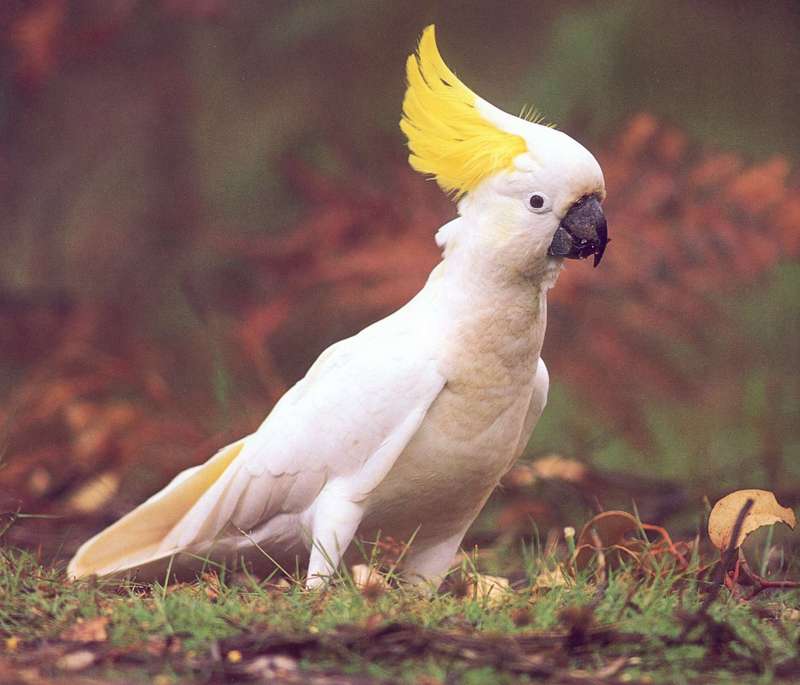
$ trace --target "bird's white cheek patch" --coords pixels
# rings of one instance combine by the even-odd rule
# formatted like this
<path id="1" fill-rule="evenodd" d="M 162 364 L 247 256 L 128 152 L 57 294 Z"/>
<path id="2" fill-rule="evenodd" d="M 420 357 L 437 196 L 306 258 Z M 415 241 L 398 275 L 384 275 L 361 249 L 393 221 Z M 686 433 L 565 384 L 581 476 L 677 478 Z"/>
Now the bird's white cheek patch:
<path id="1" fill-rule="evenodd" d="M 515 234 L 512 225 L 513 218 L 507 213 L 500 213 L 492 223 L 487 235 L 487 242 L 490 248 L 499 249 L 505 247 L 511 242 Z"/>

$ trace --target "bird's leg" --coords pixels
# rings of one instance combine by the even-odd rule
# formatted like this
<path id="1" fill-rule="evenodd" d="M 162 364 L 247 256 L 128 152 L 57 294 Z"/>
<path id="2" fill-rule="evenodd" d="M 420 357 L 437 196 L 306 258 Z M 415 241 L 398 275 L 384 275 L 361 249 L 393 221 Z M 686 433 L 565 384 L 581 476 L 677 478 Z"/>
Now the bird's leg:
<path id="1" fill-rule="evenodd" d="M 404 579 L 413 584 L 428 584 L 434 592 L 438 589 L 445 577 L 458 551 L 459 546 L 466 532 L 467 526 L 452 536 L 438 543 L 428 546 L 420 546 L 415 550 L 413 542 L 402 563 Z"/>
<path id="2" fill-rule="evenodd" d="M 338 494 L 322 492 L 316 502 L 312 528 L 312 543 L 306 583 L 306 587 L 310 589 L 320 587 L 326 584 L 336 572 L 341 559 L 352 540 L 363 516 L 363 507 Z"/>

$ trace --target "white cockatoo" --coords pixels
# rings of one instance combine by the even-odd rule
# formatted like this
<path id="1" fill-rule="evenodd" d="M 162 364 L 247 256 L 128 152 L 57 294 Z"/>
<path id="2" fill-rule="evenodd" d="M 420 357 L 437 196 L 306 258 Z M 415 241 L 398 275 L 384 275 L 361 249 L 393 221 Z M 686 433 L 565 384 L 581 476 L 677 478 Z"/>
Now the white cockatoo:
<path id="1" fill-rule="evenodd" d="M 226 447 L 203 464 L 187 470 L 129 514 L 85 543 L 68 565 L 70 577 L 132 573 L 141 578 L 163 577 L 164 569 L 195 569 L 208 562 L 265 561 L 293 571 L 308 558 L 307 585 L 322 585 L 355 548 L 354 538 L 372 542 L 380 536 L 411 542 L 401 562 L 407 580 L 439 582 L 452 563 L 464 535 L 502 476 L 522 453 L 546 403 L 549 374 L 540 356 L 546 324 L 546 294 L 555 282 L 564 258 L 602 257 L 607 241 L 606 223 L 600 204 L 605 195 L 603 174 L 593 155 L 566 134 L 528 119 L 508 115 L 470 91 L 442 61 L 432 25 L 423 31 L 417 52 L 409 57 L 401 128 L 408 139 L 411 167 L 428 175 L 457 200 L 458 216 L 435 233 L 443 256 L 420 292 L 401 309 L 324 351 L 305 376 L 285 394 L 255 432 Z"/>

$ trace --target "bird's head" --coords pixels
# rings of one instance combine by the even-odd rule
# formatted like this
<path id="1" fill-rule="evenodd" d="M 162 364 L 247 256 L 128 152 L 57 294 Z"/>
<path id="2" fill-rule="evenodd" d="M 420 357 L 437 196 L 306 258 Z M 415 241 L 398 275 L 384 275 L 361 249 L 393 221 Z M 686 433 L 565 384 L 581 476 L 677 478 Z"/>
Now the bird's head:
<path id="1" fill-rule="evenodd" d="M 468 238 L 498 252 L 522 270 L 538 262 L 594 256 L 594 265 L 598 266 L 608 242 L 606 222 L 601 206 L 605 193 L 603 176 L 598 163 L 589 151 L 569 136 L 541 123 L 534 117 L 509 115 L 482 99 L 465 86 L 444 63 L 436 47 L 434 27 L 429 25 L 423 32 L 417 53 L 410 56 L 407 65 L 408 88 L 404 100 L 401 128 L 408 138 L 411 166 L 416 170 L 432 176 L 443 190 L 458 200 L 459 213 L 468 220 L 475 233 Z M 457 234 L 447 240 L 462 240 Z"/>

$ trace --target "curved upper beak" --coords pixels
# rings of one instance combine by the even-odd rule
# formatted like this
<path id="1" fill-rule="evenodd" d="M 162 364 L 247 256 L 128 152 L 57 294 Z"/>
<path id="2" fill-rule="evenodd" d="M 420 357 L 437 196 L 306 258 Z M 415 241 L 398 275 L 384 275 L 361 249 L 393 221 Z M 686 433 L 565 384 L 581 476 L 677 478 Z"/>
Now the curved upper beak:
<path id="1" fill-rule="evenodd" d="M 607 224 L 600 202 L 596 196 L 592 195 L 581 198 L 570 209 L 557 229 L 548 251 L 549 256 L 583 259 L 594 254 L 594 267 L 598 266 L 608 243 Z"/>

